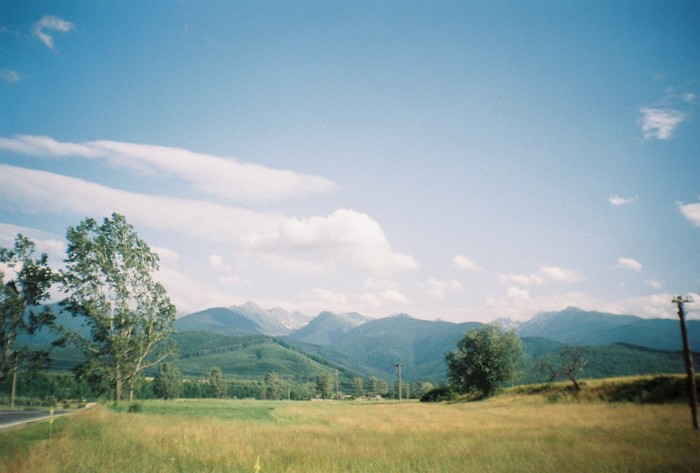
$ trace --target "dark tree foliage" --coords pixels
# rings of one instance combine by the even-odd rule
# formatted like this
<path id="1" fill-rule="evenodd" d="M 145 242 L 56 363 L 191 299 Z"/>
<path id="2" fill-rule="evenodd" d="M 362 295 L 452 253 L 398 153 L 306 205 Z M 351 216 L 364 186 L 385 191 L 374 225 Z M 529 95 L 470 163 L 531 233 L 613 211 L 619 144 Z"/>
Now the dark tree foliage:
<path id="1" fill-rule="evenodd" d="M 48 292 L 55 276 L 48 265 L 46 253 L 34 258 L 35 243 L 18 233 L 13 248 L 0 248 L 0 262 L 8 269 L 15 273 L 14 278 L 6 282 L 4 273 L 0 269 L 0 384 L 8 375 L 15 374 L 22 364 L 26 364 L 31 368 L 37 368 L 48 363 L 49 352 L 30 350 L 18 344 L 18 337 L 33 334 L 43 326 L 50 326 L 55 319 L 48 307 L 40 308 L 41 302 L 48 298 Z"/>
<path id="2" fill-rule="evenodd" d="M 523 348 L 520 340 L 513 329 L 506 330 L 497 325 L 485 325 L 469 331 L 458 343 L 456 351 L 447 353 L 446 358 L 450 384 L 458 391 L 464 393 L 479 393 L 485 397 L 492 395 L 502 383 L 513 380 L 515 376 L 523 352 Z"/>

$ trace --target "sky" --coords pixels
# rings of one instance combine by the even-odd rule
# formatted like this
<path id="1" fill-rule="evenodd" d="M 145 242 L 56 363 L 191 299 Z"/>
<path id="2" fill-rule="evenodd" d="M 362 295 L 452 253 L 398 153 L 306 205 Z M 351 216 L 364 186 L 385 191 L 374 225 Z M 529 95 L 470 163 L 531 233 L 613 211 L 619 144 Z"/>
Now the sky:
<path id="1" fill-rule="evenodd" d="M 32 238 L 57 269 L 65 257 L 65 230 L 88 217 L 100 219 L 120 212 L 160 257 L 159 279 L 182 315 L 211 307 L 255 303 L 315 315 L 322 311 L 358 312 L 375 318 L 404 312 L 418 318 L 457 321 L 525 320 L 537 313 L 571 307 L 647 317 L 675 318 L 674 295 L 694 296 L 696 303 L 686 305 L 690 319 L 700 317 L 700 3 L 692 1 L 186 1 L 0 1 L 0 246 L 10 246 L 17 232 Z"/>

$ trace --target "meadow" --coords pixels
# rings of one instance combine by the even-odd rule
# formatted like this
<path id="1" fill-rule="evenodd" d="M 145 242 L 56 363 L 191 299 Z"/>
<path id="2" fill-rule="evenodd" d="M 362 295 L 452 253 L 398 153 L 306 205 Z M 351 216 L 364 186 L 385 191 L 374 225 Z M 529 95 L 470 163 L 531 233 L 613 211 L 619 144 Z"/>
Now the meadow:
<path id="1" fill-rule="evenodd" d="M 90 472 L 120 473 L 171 472 L 325 472 L 607 472 L 700 472 L 700 435 L 692 430 L 687 405 L 556 401 L 544 395 L 510 393 L 481 402 L 428 404 L 413 402 L 348 401 L 344 402 L 208 400 L 145 401 L 140 412 L 127 412 L 127 404 L 115 407 L 102 405 L 55 421 L 51 426 L 46 422 L 0 432 L 0 471 L 13 473 Z"/>

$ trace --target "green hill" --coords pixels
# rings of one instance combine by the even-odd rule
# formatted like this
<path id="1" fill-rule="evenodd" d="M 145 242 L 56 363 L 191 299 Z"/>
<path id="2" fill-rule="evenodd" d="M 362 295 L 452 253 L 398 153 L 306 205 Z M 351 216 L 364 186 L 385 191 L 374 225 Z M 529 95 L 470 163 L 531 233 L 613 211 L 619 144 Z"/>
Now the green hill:
<path id="1" fill-rule="evenodd" d="M 185 332 L 174 335 L 180 352 L 178 364 L 182 372 L 188 376 L 202 376 L 213 367 L 219 367 L 227 377 L 248 379 L 261 378 L 271 371 L 283 376 L 292 375 L 299 381 L 314 381 L 319 374 L 333 372 L 338 369 L 350 376 L 355 375 L 344 367 L 340 367 L 329 361 L 306 354 L 293 347 L 271 337 L 262 335 L 231 336 L 219 335 L 203 332 Z"/>

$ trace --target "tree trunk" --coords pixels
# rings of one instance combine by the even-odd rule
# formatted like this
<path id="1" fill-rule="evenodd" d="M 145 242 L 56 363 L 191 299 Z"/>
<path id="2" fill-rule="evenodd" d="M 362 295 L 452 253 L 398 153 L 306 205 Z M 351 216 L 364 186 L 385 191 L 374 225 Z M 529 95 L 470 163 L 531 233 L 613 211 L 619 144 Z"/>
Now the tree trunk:
<path id="1" fill-rule="evenodd" d="M 115 371 L 116 375 L 115 376 L 115 382 L 114 401 L 118 403 L 121 399 L 121 393 L 122 387 L 121 374 L 119 368 L 117 364 Z"/>
<path id="2" fill-rule="evenodd" d="M 570 376 L 569 378 L 573 385 L 573 389 L 576 391 L 580 391 L 580 385 L 576 379 L 575 377 Z"/>
<path id="3" fill-rule="evenodd" d="M 16 389 L 16 388 L 17 368 L 13 371 L 13 375 L 11 391 L 11 399 L 10 408 L 14 408 Z"/>

